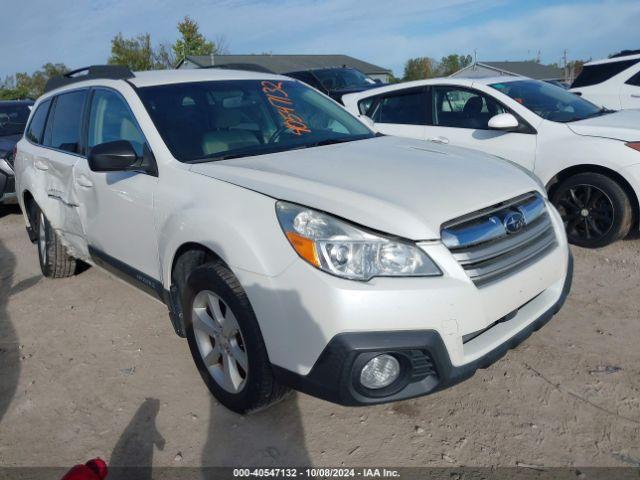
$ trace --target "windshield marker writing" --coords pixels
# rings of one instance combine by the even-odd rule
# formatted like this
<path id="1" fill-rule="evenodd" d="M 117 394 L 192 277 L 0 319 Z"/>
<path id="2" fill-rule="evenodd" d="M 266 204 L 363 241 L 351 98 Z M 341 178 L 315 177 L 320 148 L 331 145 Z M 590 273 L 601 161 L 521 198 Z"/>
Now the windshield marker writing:
<path id="1" fill-rule="evenodd" d="M 296 113 L 293 102 L 286 91 L 282 88 L 282 82 L 277 82 L 263 81 L 261 83 L 263 92 L 272 106 L 276 109 L 283 120 L 284 124 L 290 132 L 296 135 L 301 135 L 305 133 L 310 133 L 311 131 L 305 121 Z"/>

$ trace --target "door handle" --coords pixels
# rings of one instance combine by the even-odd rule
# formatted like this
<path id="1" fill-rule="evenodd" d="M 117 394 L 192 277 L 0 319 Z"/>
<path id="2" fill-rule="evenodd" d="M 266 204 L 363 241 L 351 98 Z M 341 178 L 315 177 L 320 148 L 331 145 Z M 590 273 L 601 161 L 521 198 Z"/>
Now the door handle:
<path id="1" fill-rule="evenodd" d="M 640 94 L 631 94 L 630 96 L 634 98 L 640 98 Z"/>
<path id="2" fill-rule="evenodd" d="M 443 144 L 447 144 L 449 143 L 449 139 L 445 137 L 440 136 L 436 136 L 436 137 L 429 138 L 428 140 L 433 142 L 436 143 Z"/>
<path id="3" fill-rule="evenodd" d="M 76 180 L 76 183 L 80 186 L 87 188 L 92 188 L 94 185 L 92 181 L 84 175 L 80 175 Z"/>
<path id="4" fill-rule="evenodd" d="M 48 164 L 44 161 L 40 159 L 36 159 L 34 163 L 35 168 L 39 170 L 44 171 L 48 170 L 49 168 Z"/>

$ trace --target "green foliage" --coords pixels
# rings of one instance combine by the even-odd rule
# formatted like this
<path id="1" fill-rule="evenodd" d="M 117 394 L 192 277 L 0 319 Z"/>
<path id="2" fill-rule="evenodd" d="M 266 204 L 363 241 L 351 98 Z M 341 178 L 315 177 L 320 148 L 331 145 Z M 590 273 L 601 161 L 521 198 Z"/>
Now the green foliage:
<path id="1" fill-rule="evenodd" d="M 209 41 L 200 33 L 198 23 L 187 16 L 177 25 L 180 36 L 172 46 L 174 57 L 178 59 L 183 59 L 189 55 L 209 55 L 218 53 L 214 42 Z"/>
<path id="2" fill-rule="evenodd" d="M 450 55 L 443 57 L 440 62 L 438 69 L 438 76 L 448 76 L 458 71 L 459 70 L 468 66 L 474 61 L 471 55 L 450 54 Z"/>
<path id="3" fill-rule="evenodd" d="M 153 70 L 156 67 L 150 34 L 146 33 L 130 38 L 125 38 L 120 32 L 111 40 L 111 54 L 108 60 L 109 64 L 126 66 L 135 71 Z"/>
<path id="4" fill-rule="evenodd" d="M 437 76 L 437 66 L 436 61 L 428 57 L 420 57 L 418 58 L 411 58 L 405 63 L 403 79 L 405 81 L 409 81 L 430 78 Z"/>
<path id="5" fill-rule="evenodd" d="M 473 60 L 472 55 L 455 54 L 451 54 L 444 57 L 438 62 L 428 57 L 422 57 L 409 59 L 405 64 L 404 73 L 402 80 L 407 81 L 432 78 L 443 76 L 448 76 L 463 68 L 472 64 Z"/>
<path id="6" fill-rule="evenodd" d="M 16 73 L 15 75 L 6 77 L 0 84 L 0 99 L 6 100 L 9 99 L 25 99 L 29 98 L 34 99 L 40 96 L 44 91 L 45 84 L 50 77 L 65 73 L 69 70 L 63 63 L 46 63 L 41 69 L 34 72 L 30 75 L 25 72 Z"/>

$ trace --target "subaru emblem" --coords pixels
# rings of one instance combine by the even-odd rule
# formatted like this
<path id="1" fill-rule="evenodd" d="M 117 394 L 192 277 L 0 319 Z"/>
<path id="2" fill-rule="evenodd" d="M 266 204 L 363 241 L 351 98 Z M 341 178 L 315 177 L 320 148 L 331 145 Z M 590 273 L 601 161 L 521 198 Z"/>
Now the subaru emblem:
<path id="1" fill-rule="evenodd" d="M 503 224 L 507 233 L 512 234 L 516 233 L 526 226 L 526 222 L 523 214 L 519 212 L 511 212 L 506 215 L 503 221 Z"/>

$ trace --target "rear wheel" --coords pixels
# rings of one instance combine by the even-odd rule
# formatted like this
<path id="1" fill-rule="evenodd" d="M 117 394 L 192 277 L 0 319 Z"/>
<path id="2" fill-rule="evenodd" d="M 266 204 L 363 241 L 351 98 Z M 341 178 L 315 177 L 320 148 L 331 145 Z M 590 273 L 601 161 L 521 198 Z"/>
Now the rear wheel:
<path id="1" fill-rule="evenodd" d="M 551 199 L 561 215 L 565 225 L 569 242 L 576 245 L 588 248 L 596 248 L 605 246 L 626 236 L 630 230 L 633 218 L 631 204 L 628 196 L 622 187 L 614 180 L 604 175 L 596 173 L 581 173 L 568 178 L 561 182 L 555 189 Z"/>
<path id="2" fill-rule="evenodd" d="M 76 268 L 76 259 L 68 254 L 67 250 L 43 213 L 39 208 L 35 208 L 35 213 L 37 236 L 37 242 L 39 257 L 39 261 L 42 273 L 45 277 L 52 278 L 64 278 L 74 275 Z"/>
<path id="3" fill-rule="evenodd" d="M 278 400 L 287 392 L 287 388 L 277 383 L 273 375 L 267 352 L 257 320 L 245 292 L 232 272 L 219 260 L 195 268 L 188 277 L 182 293 L 182 303 L 185 315 L 186 334 L 191 352 L 202 378 L 214 397 L 229 409 L 239 413 L 245 413 L 264 408 Z"/>

